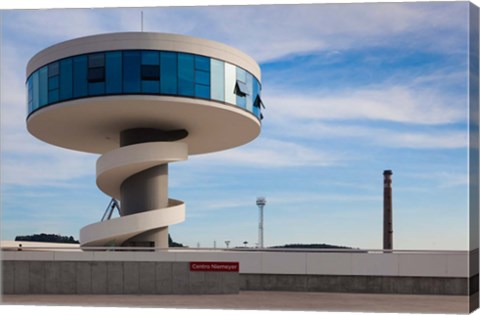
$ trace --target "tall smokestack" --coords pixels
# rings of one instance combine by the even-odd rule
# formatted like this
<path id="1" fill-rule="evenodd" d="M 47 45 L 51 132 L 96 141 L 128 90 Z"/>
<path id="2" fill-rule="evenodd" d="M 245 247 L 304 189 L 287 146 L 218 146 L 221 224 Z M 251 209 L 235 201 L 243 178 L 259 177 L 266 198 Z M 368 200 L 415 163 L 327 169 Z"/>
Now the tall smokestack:
<path id="1" fill-rule="evenodd" d="M 391 170 L 386 170 L 383 172 L 384 178 L 384 225 L 383 246 L 384 250 L 393 250 L 393 238 L 392 217 L 392 188 L 391 184 L 392 182 L 391 178 L 392 174 L 393 174 Z"/>

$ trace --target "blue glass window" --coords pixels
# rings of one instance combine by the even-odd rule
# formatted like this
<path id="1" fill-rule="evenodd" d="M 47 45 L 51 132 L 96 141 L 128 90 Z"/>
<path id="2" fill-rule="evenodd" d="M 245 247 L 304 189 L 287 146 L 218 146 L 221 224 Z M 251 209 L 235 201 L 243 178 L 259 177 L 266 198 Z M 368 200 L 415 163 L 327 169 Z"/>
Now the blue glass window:
<path id="1" fill-rule="evenodd" d="M 260 96 L 260 86 L 257 80 L 254 77 L 253 82 L 253 91 L 252 95 L 254 100 L 253 105 L 252 111 L 255 116 L 259 118 L 260 118 L 261 112 L 261 108 L 262 104 Z"/>
<path id="2" fill-rule="evenodd" d="M 42 67 L 38 72 L 38 81 L 37 85 L 39 94 L 37 96 L 38 103 L 37 107 L 45 106 L 48 102 L 48 67 Z"/>
<path id="3" fill-rule="evenodd" d="M 219 60 L 211 59 L 211 99 L 223 102 L 225 101 L 225 77 L 224 62 Z"/>
<path id="4" fill-rule="evenodd" d="M 197 70 L 210 71 L 210 58 L 203 56 L 196 55 L 195 58 L 195 69 Z"/>
<path id="5" fill-rule="evenodd" d="M 59 75 L 59 63 L 57 62 L 55 62 L 48 65 L 48 77 L 55 76 Z"/>
<path id="6" fill-rule="evenodd" d="M 59 84 L 59 62 L 56 62 L 52 63 L 47 66 L 48 70 L 48 103 L 50 103 L 57 102 L 59 98 L 59 90 L 58 92 Z M 41 86 L 45 83 L 41 82 Z M 42 104 L 39 105 L 42 106 Z"/>
<path id="7" fill-rule="evenodd" d="M 171 52 L 161 52 L 160 55 L 160 90 L 161 94 L 169 94 L 173 95 L 177 94 L 177 53 Z"/>
<path id="8" fill-rule="evenodd" d="M 105 94 L 105 53 L 97 53 L 93 54 L 88 54 L 88 72 L 87 76 L 88 84 L 88 92 L 89 96 L 101 95 Z"/>
<path id="9" fill-rule="evenodd" d="M 105 70 L 106 80 L 105 78 L 106 85 L 105 89 L 107 94 L 117 94 L 122 92 L 122 53 L 118 51 L 116 52 L 107 52 L 105 55 Z"/>
<path id="10" fill-rule="evenodd" d="M 160 70 L 158 65 L 142 65 L 141 68 L 141 74 L 142 80 L 153 81 L 158 81 L 160 77 Z"/>
<path id="11" fill-rule="evenodd" d="M 105 93 L 105 82 L 93 82 L 88 84 L 89 96 L 102 95 L 106 94 Z"/>
<path id="12" fill-rule="evenodd" d="M 206 85 L 210 85 L 210 72 L 200 71 L 196 71 L 195 76 L 195 83 L 200 84 Z"/>
<path id="13" fill-rule="evenodd" d="M 246 81 L 246 71 L 244 69 L 237 67 L 236 68 L 236 77 L 237 81 L 239 81 L 245 83 Z"/>
<path id="14" fill-rule="evenodd" d="M 87 74 L 87 56 L 83 55 L 84 56 L 77 56 L 73 58 L 73 80 L 74 84 L 73 89 L 73 97 L 82 97 L 88 95 Z"/>
<path id="15" fill-rule="evenodd" d="M 59 87 L 59 78 L 58 76 L 48 77 L 48 89 L 51 90 L 58 89 Z"/>
<path id="16" fill-rule="evenodd" d="M 257 79 L 245 70 L 228 63 L 207 57 L 184 53 L 144 50 L 128 50 L 124 51 L 114 51 L 81 55 L 60 60 L 45 66 L 32 73 L 26 82 L 28 111 L 30 113 L 42 106 L 60 101 L 89 96 L 95 96 L 126 93 L 140 93 L 187 96 L 219 101 L 237 105 L 245 108 L 261 119 L 261 110 L 263 106 L 260 96 L 260 85 Z"/>
<path id="17" fill-rule="evenodd" d="M 64 100 L 72 98 L 73 90 L 73 82 L 72 77 L 73 73 L 73 67 L 72 60 L 70 57 L 69 59 L 65 59 L 60 62 L 60 100 Z"/>
<path id="18" fill-rule="evenodd" d="M 98 53 L 96 54 L 92 54 L 88 55 L 88 82 L 91 83 L 101 82 L 105 81 L 105 54 L 103 53 Z"/>
<path id="19" fill-rule="evenodd" d="M 33 109 L 32 104 L 33 106 L 33 91 L 32 76 L 30 76 L 27 81 L 26 85 L 27 89 L 27 106 L 28 104 L 27 110 L 29 114 Z"/>
<path id="20" fill-rule="evenodd" d="M 101 82 L 105 81 L 105 68 L 103 67 L 98 67 L 96 68 L 89 68 L 88 71 L 88 82 L 91 83 Z"/>
<path id="21" fill-rule="evenodd" d="M 39 106 L 39 71 L 35 72 L 34 72 L 31 77 L 32 79 L 32 95 L 33 93 L 32 106 L 33 110 L 37 109 Z"/>
<path id="22" fill-rule="evenodd" d="M 142 65 L 159 65 L 159 52 L 155 51 L 142 51 L 142 62 L 141 60 Z"/>
<path id="23" fill-rule="evenodd" d="M 234 93 L 237 95 L 236 100 L 236 104 L 241 107 L 246 108 L 246 101 L 247 89 L 245 84 L 246 80 L 246 71 L 241 68 L 237 67 L 236 68 L 236 82 L 235 89 Z"/>
<path id="24" fill-rule="evenodd" d="M 123 54 L 123 89 L 124 93 L 137 93 L 141 91 L 140 68 L 141 56 L 140 51 L 125 51 Z"/>
<path id="25" fill-rule="evenodd" d="M 196 84 L 195 87 L 195 96 L 201 98 L 210 99 L 210 88 L 209 86 Z"/>
<path id="26" fill-rule="evenodd" d="M 142 92 L 156 94 L 160 92 L 160 82 L 159 84 L 160 76 L 160 65 L 159 67 L 160 60 L 160 56 L 159 52 L 155 51 L 141 51 L 141 84 Z"/>
<path id="27" fill-rule="evenodd" d="M 190 54 L 180 53 L 178 55 L 178 95 L 187 96 L 194 96 L 194 56 Z"/>
<path id="28" fill-rule="evenodd" d="M 105 65 L 105 54 L 103 53 L 96 53 L 94 54 L 89 54 L 88 57 L 88 67 L 91 68 L 104 67 Z"/>
<path id="29" fill-rule="evenodd" d="M 252 95 L 253 89 L 253 76 L 249 73 L 247 71 L 246 76 L 246 80 L 245 84 L 246 90 L 246 107 L 248 111 L 252 112 L 253 108 L 252 109 L 253 104 L 253 100 L 254 100 Z"/>
<path id="30" fill-rule="evenodd" d="M 247 87 L 245 83 L 240 81 L 237 81 L 235 87 L 235 94 L 237 94 L 239 96 L 244 97 L 248 94 L 247 89 Z"/>
<path id="31" fill-rule="evenodd" d="M 48 95 L 48 103 L 51 103 L 58 102 L 59 98 L 59 90 L 57 89 L 53 90 L 49 90 Z"/>
<path id="32" fill-rule="evenodd" d="M 210 58 L 196 55 L 195 58 L 195 97 L 210 99 Z"/>

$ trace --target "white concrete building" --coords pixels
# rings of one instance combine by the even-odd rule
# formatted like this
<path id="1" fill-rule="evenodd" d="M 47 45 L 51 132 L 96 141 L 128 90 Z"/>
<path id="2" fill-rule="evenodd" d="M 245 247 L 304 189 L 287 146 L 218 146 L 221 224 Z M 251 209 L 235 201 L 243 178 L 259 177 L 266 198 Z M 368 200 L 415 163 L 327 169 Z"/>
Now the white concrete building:
<path id="1" fill-rule="evenodd" d="M 168 247 L 168 226 L 185 220 L 185 203 L 168 197 L 168 163 L 186 160 L 189 155 L 220 151 L 242 145 L 256 138 L 260 134 L 263 104 L 260 96 L 261 84 L 260 68 L 252 58 L 238 50 L 217 42 L 186 36 L 155 33 L 134 32 L 97 35 L 66 41 L 50 47 L 36 54 L 29 62 L 27 68 L 28 110 L 27 126 L 30 133 L 39 139 L 60 147 L 101 155 L 97 162 L 97 185 L 105 193 L 120 202 L 120 217 L 88 225 L 80 231 L 81 246 L 141 246 Z"/>

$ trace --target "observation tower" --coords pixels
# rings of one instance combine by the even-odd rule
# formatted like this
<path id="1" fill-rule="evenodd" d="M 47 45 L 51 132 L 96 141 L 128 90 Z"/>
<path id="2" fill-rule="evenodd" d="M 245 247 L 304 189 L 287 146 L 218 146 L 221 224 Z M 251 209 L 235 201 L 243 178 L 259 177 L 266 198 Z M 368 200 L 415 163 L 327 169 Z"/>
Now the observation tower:
<path id="1" fill-rule="evenodd" d="M 233 148 L 251 141 L 260 134 L 263 104 L 260 96 L 261 74 L 259 66 L 251 57 L 236 49 L 217 42 L 188 36 L 160 33 L 132 32 L 95 35 L 66 41 L 49 47 L 33 56 L 27 66 L 28 111 L 27 128 L 30 133 L 42 141 L 64 148 L 101 155 L 96 162 L 96 183 L 100 190 L 120 202 L 120 217 L 87 225 L 80 230 L 80 246 L 150 246 L 160 248 L 168 248 L 168 226 L 185 221 L 185 203 L 168 197 L 168 163 L 187 160 L 189 155 L 208 153 Z"/>

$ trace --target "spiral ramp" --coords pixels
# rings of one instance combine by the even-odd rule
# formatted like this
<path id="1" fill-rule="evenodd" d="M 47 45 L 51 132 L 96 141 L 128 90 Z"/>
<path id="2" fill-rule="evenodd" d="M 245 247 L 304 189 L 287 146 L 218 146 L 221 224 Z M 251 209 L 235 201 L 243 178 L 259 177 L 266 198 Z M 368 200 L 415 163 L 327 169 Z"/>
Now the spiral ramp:
<path id="1" fill-rule="evenodd" d="M 168 198 L 168 163 L 188 159 L 188 147 L 186 143 L 180 141 L 168 142 L 160 142 L 156 141 L 133 144 L 115 149 L 104 154 L 97 160 L 96 171 L 96 178 L 97 186 L 106 194 L 117 200 L 122 200 L 120 217 L 87 225 L 80 230 L 80 242 L 82 247 L 109 246 L 128 246 L 135 240 L 142 244 L 153 242 L 155 247 L 168 248 L 168 226 L 185 221 L 185 205 L 182 201 Z"/>

